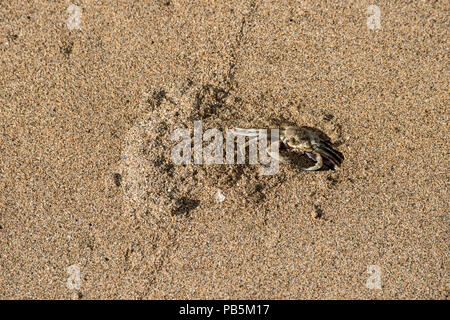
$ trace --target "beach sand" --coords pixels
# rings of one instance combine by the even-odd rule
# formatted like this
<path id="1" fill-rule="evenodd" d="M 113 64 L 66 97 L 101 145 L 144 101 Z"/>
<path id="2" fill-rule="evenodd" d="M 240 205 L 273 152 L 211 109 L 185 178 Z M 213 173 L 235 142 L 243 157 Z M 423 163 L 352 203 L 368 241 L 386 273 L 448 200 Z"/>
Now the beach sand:
<path id="1" fill-rule="evenodd" d="M 211 1 L 186 2 L 169 0 L 144 2 L 38 1 L 31 3 L 16 0 L 0 2 L 0 277 L 0 299 L 449 299 L 448 139 L 448 3 L 444 1 Z M 316 128 L 326 133 L 345 159 L 339 170 L 301 171 L 295 163 L 281 163 L 277 174 L 261 176 L 260 165 L 204 164 L 178 165 L 171 162 L 172 132 L 179 128 L 190 128 L 201 119 L 204 129 L 267 128 L 279 120 Z"/>

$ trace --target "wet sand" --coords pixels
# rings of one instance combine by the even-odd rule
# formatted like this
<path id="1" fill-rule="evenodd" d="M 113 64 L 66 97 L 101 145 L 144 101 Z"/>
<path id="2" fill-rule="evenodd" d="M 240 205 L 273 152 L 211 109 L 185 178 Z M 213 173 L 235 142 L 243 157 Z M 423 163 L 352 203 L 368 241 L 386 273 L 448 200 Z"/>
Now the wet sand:
<path id="1" fill-rule="evenodd" d="M 69 10 L 70 2 L 39 1 L 32 5 L 19 0 L 0 3 L 0 164 L 0 299 L 438 299 L 448 299 L 448 151 L 448 5 L 443 1 L 351 1 L 351 5 L 336 1 L 200 1 L 196 5 L 178 1 L 154 1 L 136 4 L 121 0 L 113 6 L 80 0 Z M 171 133 L 178 128 L 191 128 L 200 119 L 205 129 L 265 128 L 283 120 L 323 131 L 346 158 L 338 170 L 301 171 L 296 163 L 282 163 L 277 174 L 262 176 L 259 165 L 200 164 L 176 165 L 171 160 Z M 380 24 L 376 24 L 376 11 L 366 12 L 370 4 L 380 7 Z M 299 161 L 311 165 L 311 161 L 301 157 Z"/>

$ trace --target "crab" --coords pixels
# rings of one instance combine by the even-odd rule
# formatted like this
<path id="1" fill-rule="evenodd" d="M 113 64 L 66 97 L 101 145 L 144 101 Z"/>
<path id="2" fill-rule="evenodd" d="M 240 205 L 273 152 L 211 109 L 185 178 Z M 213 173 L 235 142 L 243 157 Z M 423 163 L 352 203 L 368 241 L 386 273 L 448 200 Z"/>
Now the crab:
<path id="1" fill-rule="evenodd" d="M 273 142 L 278 144 L 276 151 L 281 147 L 297 154 L 305 154 L 311 159 L 315 161 L 315 165 L 307 168 L 301 167 L 299 169 L 311 171 L 320 170 L 324 165 L 334 170 L 339 167 L 344 159 L 342 153 L 334 149 L 328 137 L 318 129 L 304 126 L 300 127 L 285 124 L 280 126 L 279 133 L 279 141 Z M 244 135 L 250 137 L 257 137 L 260 130 L 236 128 L 235 135 Z M 279 152 L 271 152 L 269 146 L 266 150 L 267 154 L 272 158 L 280 162 L 291 162 L 290 160 L 280 155 Z M 249 141 L 241 147 L 244 149 L 249 146 Z"/>
<path id="2" fill-rule="evenodd" d="M 301 167 L 302 170 L 314 171 L 322 168 L 324 164 L 328 167 L 334 170 L 341 164 L 344 159 L 343 155 L 332 147 L 329 139 L 323 133 L 316 129 L 309 127 L 302 127 L 283 125 L 280 129 L 279 133 L 281 145 L 290 151 L 299 154 L 305 154 L 310 158 L 316 162 L 316 164 L 310 167 L 306 168 Z M 288 160 L 278 154 L 274 154 L 268 151 L 269 155 L 279 161 L 286 161 Z"/>

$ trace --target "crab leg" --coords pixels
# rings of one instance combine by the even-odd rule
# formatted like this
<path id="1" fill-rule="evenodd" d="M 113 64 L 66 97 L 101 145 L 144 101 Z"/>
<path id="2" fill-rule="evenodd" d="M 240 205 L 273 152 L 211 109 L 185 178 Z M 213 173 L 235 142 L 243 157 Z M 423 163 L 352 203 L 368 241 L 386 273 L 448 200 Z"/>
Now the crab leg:
<path id="1" fill-rule="evenodd" d="M 323 149 L 329 152 L 334 155 L 335 159 L 336 159 L 340 162 L 342 162 L 344 159 L 343 154 L 333 148 L 330 144 L 326 142 L 322 142 L 319 146 Z"/>

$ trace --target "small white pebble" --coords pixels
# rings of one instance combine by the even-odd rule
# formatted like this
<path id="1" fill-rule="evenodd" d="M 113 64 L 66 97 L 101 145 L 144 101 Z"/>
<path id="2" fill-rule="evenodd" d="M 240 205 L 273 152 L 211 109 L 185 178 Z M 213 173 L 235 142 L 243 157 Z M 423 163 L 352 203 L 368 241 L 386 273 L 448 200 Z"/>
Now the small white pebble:
<path id="1" fill-rule="evenodd" d="M 216 201 L 220 203 L 224 201 L 225 200 L 225 196 L 222 193 L 220 189 L 219 188 L 216 194 Z"/>

